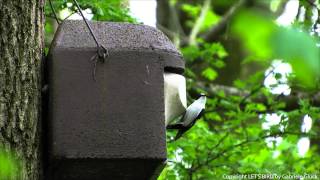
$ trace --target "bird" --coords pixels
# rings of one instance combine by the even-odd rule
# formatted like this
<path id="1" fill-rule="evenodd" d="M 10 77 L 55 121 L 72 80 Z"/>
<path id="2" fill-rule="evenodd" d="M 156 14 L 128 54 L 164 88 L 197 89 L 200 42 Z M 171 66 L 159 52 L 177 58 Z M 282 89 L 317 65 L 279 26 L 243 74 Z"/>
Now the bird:
<path id="1" fill-rule="evenodd" d="M 202 115 L 204 111 L 206 102 L 206 96 L 203 94 L 201 94 L 199 98 L 193 102 L 190 106 L 188 106 L 185 113 L 181 118 L 179 122 L 175 124 L 170 124 L 165 128 L 168 129 L 177 129 L 178 131 L 174 139 L 174 141 L 178 140 L 181 136 L 191 128 Z"/>
<path id="2" fill-rule="evenodd" d="M 179 117 L 185 113 L 187 107 L 186 86 L 186 80 L 184 76 L 179 74 L 168 72 L 164 72 L 164 86 L 165 118 L 165 125 L 171 124 L 171 122 Z"/>

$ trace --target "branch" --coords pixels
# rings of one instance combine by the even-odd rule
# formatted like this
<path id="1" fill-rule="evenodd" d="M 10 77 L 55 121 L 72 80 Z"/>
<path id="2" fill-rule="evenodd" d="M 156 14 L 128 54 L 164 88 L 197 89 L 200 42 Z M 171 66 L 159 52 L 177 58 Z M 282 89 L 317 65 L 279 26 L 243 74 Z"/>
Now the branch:
<path id="1" fill-rule="evenodd" d="M 312 29 L 315 33 L 317 29 L 317 24 L 319 24 L 320 22 L 320 10 L 317 5 L 318 4 L 313 3 L 316 2 L 311 0 L 306 0 L 307 3 L 315 9 L 317 10 L 318 15 L 316 20 L 312 26 L 313 26 Z"/>
<path id="2" fill-rule="evenodd" d="M 295 135 L 297 136 L 304 135 L 304 133 L 298 132 L 279 132 L 267 135 L 266 135 L 253 139 L 248 139 L 236 144 L 230 146 L 224 149 L 217 153 L 216 154 L 215 156 L 211 157 L 212 151 L 210 151 L 208 152 L 208 156 L 205 162 L 196 166 L 194 166 L 193 171 L 195 171 L 199 169 L 204 166 L 208 166 L 211 162 L 219 158 L 229 152 L 235 149 L 235 148 L 243 146 L 247 144 L 257 142 L 265 139 L 269 137 L 282 137 L 286 135 Z M 223 141 L 225 137 L 224 137 L 219 141 Z M 217 148 L 213 148 L 214 151 Z"/>
<path id="3" fill-rule="evenodd" d="M 230 8 L 228 12 L 224 15 L 218 23 L 214 26 L 206 33 L 201 37 L 206 41 L 212 42 L 213 41 L 217 38 L 219 34 L 221 34 L 226 27 L 228 23 L 233 16 L 246 2 L 246 0 L 239 0 L 235 5 Z"/>
<path id="4" fill-rule="evenodd" d="M 197 19 L 194 26 L 191 31 L 189 38 L 189 44 L 194 45 L 196 44 L 196 38 L 204 21 L 207 14 L 210 9 L 211 0 L 205 0 L 204 4 L 201 11 L 200 15 Z"/>
<path id="5" fill-rule="evenodd" d="M 186 45 L 187 40 L 182 42 L 180 42 L 180 38 L 186 36 L 181 23 L 179 15 L 177 11 L 176 4 L 168 0 L 157 0 L 157 28 L 158 28 L 164 32 L 165 34 L 169 36 L 176 46 L 180 46 L 181 43 L 185 43 Z"/>
<path id="6" fill-rule="evenodd" d="M 60 24 L 61 21 L 58 17 L 51 1 L 52 0 L 49 0 L 49 4 L 52 12 L 54 16 L 55 21 L 56 19 L 57 24 Z"/>
<path id="7" fill-rule="evenodd" d="M 246 101 L 248 99 L 252 96 L 258 92 L 264 87 L 265 87 L 264 85 L 264 81 L 262 81 L 259 86 L 251 91 L 248 95 L 244 96 L 245 97 L 241 100 L 240 105 L 240 106 L 244 104 Z M 274 74 L 274 71 L 276 67 L 271 66 L 273 67 L 272 68 L 267 74 L 266 76 L 265 74 L 265 79 L 267 78 L 272 74 Z"/>
<path id="8" fill-rule="evenodd" d="M 188 37 L 183 35 L 184 34 L 180 34 L 169 29 L 158 23 L 156 25 L 159 30 L 161 31 L 171 39 L 173 40 L 177 38 L 178 36 L 180 39 L 181 43 L 186 44 L 188 41 Z"/>
<path id="9" fill-rule="evenodd" d="M 206 86 L 198 81 L 197 86 L 206 91 L 209 95 L 213 95 L 215 97 L 219 97 L 217 93 L 217 92 L 222 91 L 225 93 L 226 97 L 231 96 L 250 97 L 246 100 L 248 101 L 268 105 L 267 97 L 263 95 L 258 95 L 254 97 L 250 96 L 251 91 L 242 90 L 232 87 L 220 85 L 213 85 L 211 84 Z M 315 93 L 311 94 L 309 93 L 296 91 L 292 91 L 290 95 L 286 96 L 281 94 L 279 95 L 274 95 L 274 98 L 279 102 L 285 102 L 287 106 L 280 110 L 289 111 L 291 111 L 297 109 L 299 109 L 300 105 L 299 104 L 299 100 L 304 99 L 309 99 L 311 104 L 314 106 L 320 106 L 320 92 Z"/>
<path id="10" fill-rule="evenodd" d="M 174 27 L 176 28 L 178 33 L 185 36 L 185 33 L 181 24 L 179 16 L 177 10 L 174 5 L 169 2 L 169 4 L 170 12 L 172 16 L 171 19 L 172 17 L 172 22 L 171 22 Z"/>

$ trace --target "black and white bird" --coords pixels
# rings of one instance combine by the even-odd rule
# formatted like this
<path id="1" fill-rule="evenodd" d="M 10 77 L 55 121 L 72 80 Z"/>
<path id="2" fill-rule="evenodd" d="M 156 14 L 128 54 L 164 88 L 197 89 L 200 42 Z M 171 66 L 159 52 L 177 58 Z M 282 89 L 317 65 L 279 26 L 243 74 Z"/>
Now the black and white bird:
<path id="1" fill-rule="evenodd" d="M 206 102 L 206 96 L 203 94 L 201 94 L 201 96 L 189 106 L 188 107 L 186 110 L 185 114 L 184 114 L 179 122 L 175 124 L 169 125 L 168 124 L 167 129 L 178 129 L 178 132 L 174 140 L 175 140 L 179 139 L 182 135 L 190 129 L 202 115 L 204 111 Z"/>

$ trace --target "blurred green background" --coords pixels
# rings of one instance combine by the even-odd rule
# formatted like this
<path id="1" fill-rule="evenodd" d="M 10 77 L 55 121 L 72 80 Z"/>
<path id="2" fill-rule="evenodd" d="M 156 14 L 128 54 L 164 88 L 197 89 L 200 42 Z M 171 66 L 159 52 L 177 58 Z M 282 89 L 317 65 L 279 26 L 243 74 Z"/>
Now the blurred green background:
<path id="1" fill-rule="evenodd" d="M 159 179 L 222 179 L 224 175 L 257 173 L 276 174 L 316 174 L 319 178 L 320 161 L 320 128 L 320 107 L 319 84 L 320 64 L 319 41 L 320 6 L 318 0 L 173 0 L 154 0 L 158 7 L 150 10 L 154 12 L 156 21 L 155 25 L 169 37 L 183 54 L 186 64 L 186 71 L 188 99 L 189 103 L 200 93 L 205 92 L 208 96 L 206 111 L 203 117 L 192 129 L 176 142 L 168 142 L 168 162 Z M 134 17 L 130 11 L 131 4 L 140 1 L 141 11 L 145 8 L 152 8 L 146 5 L 150 0 L 79 0 L 80 7 L 85 11 L 88 18 L 99 21 L 115 21 L 120 22 L 143 23 L 143 18 Z M 73 1 L 63 0 L 51 0 L 59 19 L 74 18 L 77 13 Z M 45 9 L 46 17 L 45 35 L 46 49 L 50 46 L 55 30 L 58 25 L 47 0 Z M 175 136 L 175 131 L 167 131 L 167 137 L 168 141 Z"/>

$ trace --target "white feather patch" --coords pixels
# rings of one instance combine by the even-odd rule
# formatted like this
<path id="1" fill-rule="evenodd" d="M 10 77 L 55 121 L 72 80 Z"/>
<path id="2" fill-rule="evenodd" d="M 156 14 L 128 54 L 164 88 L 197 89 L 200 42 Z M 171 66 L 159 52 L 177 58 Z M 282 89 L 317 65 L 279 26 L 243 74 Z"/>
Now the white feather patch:
<path id="1" fill-rule="evenodd" d="M 164 87 L 165 107 L 165 123 L 166 125 L 170 123 L 173 120 L 181 115 L 185 112 L 187 106 L 186 89 L 186 80 L 184 76 L 178 74 L 166 72 L 164 74 Z"/>

